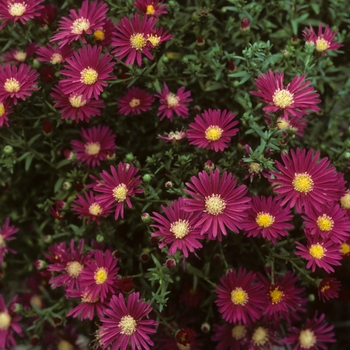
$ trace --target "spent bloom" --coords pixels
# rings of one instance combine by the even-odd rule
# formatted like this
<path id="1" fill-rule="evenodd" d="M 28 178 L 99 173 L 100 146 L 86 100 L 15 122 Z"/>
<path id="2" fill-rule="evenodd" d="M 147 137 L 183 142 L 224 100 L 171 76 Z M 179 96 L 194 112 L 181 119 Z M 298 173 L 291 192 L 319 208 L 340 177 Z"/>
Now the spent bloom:
<path id="1" fill-rule="evenodd" d="M 341 282 L 336 279 L 337 278 L 329 277 L 324 277 L 319 284 L 318 289 L 318 295 L 320 299 L 324 302 L 325 302 L 329 299 L 338 298 L 339 294 L 339 290 L 341 286 Z"/>
<path id="2" fill-rule="evenodd" d="M 14 63 L 16 64 L 25 62 L 27 58 L 36 52 L 37 48 L 37 43 L 33 42 L 32 42 L 27 45 L 25 52 L 19 49 L 17 49 L 13 48 L 4 54 L 3 58 L 3 62 L 8 63 Z"/>
<path id="3" fill-rule="evenodd" d="M 133 4 L 133 6 L 139 10 L 144 14 L 150 16 L 157 17 L 162 14 L 167 14 L 167 11 L 165 10 L 167 6 L 166 4 L 163 4 L 163 1 L 155 0 L 135 0 Z"/>
<path id="4" fill-rule="evenodd" d="M 8 241 L 14 240 L 15 239 L 14 234 L 18 232 L 19 229 L 14 226 L 10 225 L 10 218 L 6 218 L 4 223 L 2 227 L 0 227 L 0 265 L 2 265 L 4 261 L 4 258 L 7 253 L 7 252 L 16 253 L 15 251 L 9 248 L 8 247 L 6 243 Z"/>
<path id="5" fill-rule="evenodd" d="M 46 47 L 44 46 L 39 47 L 36 52 L 38 56 L 37 61 L 46 62 L 53 64 L 53 65 L 58 64 L 65 62 L 67 58 L 72 56 L 73 54 L 72 49 L 69 45 L 65 45 L 61 47 L 55 47 L 47 43 Z"/>
<path id="6" fill-rule="evenodd" d="M 224 325 L 214 324 L 213 329 L 213 335 L 211 338 L 211 340 L 218 343 L 216 347 L 217 350 L 242 350 L 244 345 L 247 345 L 248 339 L 248 330 L 246 326 L 237 324 L 238 325 L 226 324 Z"/>

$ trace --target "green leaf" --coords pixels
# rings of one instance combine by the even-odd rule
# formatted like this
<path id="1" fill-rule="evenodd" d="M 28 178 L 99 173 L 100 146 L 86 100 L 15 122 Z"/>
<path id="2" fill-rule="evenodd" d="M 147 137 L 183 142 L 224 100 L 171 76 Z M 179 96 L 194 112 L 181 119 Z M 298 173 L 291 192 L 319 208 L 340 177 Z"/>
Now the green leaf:
<path id="1" fill-rule="evenodd" d="M 30 167 L 32 161 L 34 157 L 34 155 L 33 154 L 29 154 L 26 159 L 25 164 L 25 170 L 28 171 Z"/>

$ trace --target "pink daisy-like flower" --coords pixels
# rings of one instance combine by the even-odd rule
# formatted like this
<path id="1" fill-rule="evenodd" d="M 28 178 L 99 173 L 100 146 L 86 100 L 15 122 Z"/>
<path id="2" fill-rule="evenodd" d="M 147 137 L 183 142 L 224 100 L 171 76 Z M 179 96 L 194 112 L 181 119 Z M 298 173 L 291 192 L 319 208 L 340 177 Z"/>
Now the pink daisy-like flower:
<path id="1" fill-rule="evenodd" d="M 261 235 L 264 238 L 269 240 L 274 244 L 276 244 L 276 240 L 288 235 L 287 229 L 295 228 L 294 226 L 288 222 L 292 220 L 293 216 L 289 208 L 283 208 L 278 201 L 274 197 L 254 196 L 252 198 L 251 207 L 247 211 L 247 215 L 241 225 L 245 233 L 249 237 L 251 236 L 256 237 Z"/>
<path id="2" fill-rule="evenodd" d="M 105 311 L 105 317 L 101 318 L 102 325 L 98 334 L 98 337 L 102 345 L 102 348 L 105 349 L 110 346 L 114 350 L 126 350 L 129 344 L 132 349 L 138 348 L 148 350 L 154 345 L 148 334 L 157 333 L 155 328 L 158 324 L 157 321 L 150 319 L 143 319 L 153 310 L 150 304 L 140 299 L 140 293 L 130 293 L 126 303 L 122 292 L 118 296 L 113 295 L 107 309 Z"/>
<path id="3" fill-rule="evenodd" d="M 187 103 L 193 100 L 190 98 L 191 92 L 189 91 L 185 91 L 185 87 L 183 86 L 179 88 L 176 94 L 170 92 L 168 87 L 165 82 L 164 85 L 163 90 L 159 93 L 154 96 L 161 98 L 160 99 L 161 106 L 159 107 L 157 115 L 161 117 L 160 120 L 162 120 L 166 117 L 172 121 L 174 114 L 179 116 L 184 119 L 188 118 L 189 113 Z"/>
<path id="4" fill-rule="evenodd" d="M 114 62 L 111 61 L 113 57 L 107 53 L 106 53 L 101 57 L 102 46 L 94 46 L 88 45 L 75 51 L 73 57 L 67 58 L 63 69 L 60 73 L 68 77 L 60 81 L 60 85 L 64 94 L 68 95 L 72 93 L 79 95 L 83 95 L 83 99 L 89 99 L 93 96 L 97 100 L 104 87 L 108 85 L 104 80 L 110 80 L 116 78 L 110 74 L 113 70 Z"/>
<path id="5" fill-rule="evenodd" d="M 314 272 L 317 266 L 323 269 L 328 273 L 335 272 L 332 266 L 340 266 L 341 264 L 342 255 L 340 251 L 340 244 L 336 244 L 330 240 L 323 240 L 317 235 L 313 236 L 309 236 L 307 239 L 307 245 L 305 246 L 298 242 L 296 242 L 296 247 L 297 251 L 294 253 L 309 261 L 308 262 L 305 268 L 310 269 Z"/>
<path id="6" fill-rule="evenodd" d="M 112 21 L 113 20 L 107 19 L 105 24 L 99 28 L 95 30 L 94 30 L 93 34 L 95 41 L 97 45 L 107 46 L 111 44 L 115 27 Z"/>
<path id="7" fill-rule="evenodd" d="M 211 340 L 218 343 L 216 346 L 216 350 L 242 350 L 247 343 L 248 343 L 247 328 L 245 325 L 224 325 L 214 324 L 213 329 L 213 335 L 211 338 Z"/>
<path id="8" fill-rule="evenodd" d="M 210 170 L 209 176 L 206 171 L 199 172 L 198 177 L 194 176 L 191 179 L 192 183 L 186 183 L 187 188 L 183 190 L 195 199 L 185 199 L 184 211 L 188 212 L 201 213 L 195 228 L 199 227 L 202 235 L 207 233 L 209 239 L 215 239 L 222 240 L 222 235 L 227 235 L 226 227 L 232 231 L 237 232 L 242 228 L 241 223 L 246 214 L 246 210 L 250 207 L 249 203 L 251 199 L 245 196 L 247 189 L 245 185 L 237 186 L 237 181 L 231 173 L 224 172 L 221 177 L 218 167 L 214 171 Z"/>
<path id="9" fill-rule="evenodd" d="M 165 3 L 163 6 L 163 1 L 155 0 L 135 0 L 133 6 L 139 10 L 144 14 L 150 16 L 157 17 L 162 14 L 166 14 L 169 13 L 165 10 L 167 6 Z"/>
<path id="10" fill-rule="evenodd" d="M 15 26 L 18 19 L 24 25 L 28 20 L 40 15 L 40 11 L 44 6 L 38 5 L 44 1 L 42 0 L 0 0 L 0 21 L 6 21 L 0 25 L 0 30 L 13 20 Z"/>
<path id="11" fill-rule="evenodd" d="M 38 56 L 37 61 L 46 62 L 53 64 L 59 64 L 66 61 L 66 59 L 72 56 L 73 55 L 72 48 L 68 45 L 67 45 L 60 47 L 53 47 L 52 45 L 48 44 L 46 45 L 48 46 L 42 46 L 38 48 L 37 52 L 36 52 Z"/>
<path id="12" fill-rule="evenodd" d="M 249 343 L 247 345 L 247 349 L 252 350 L 260 350 L 264 349 L 269 350 L 273 348 L 273 345 L 282 345 L 280 341 L 279 342 L 278 332 L 276 331 L 277 327 L 272 324 L 259 323 L 253 327 L 250 331 Z"/>
<path id="13" fill-rule="evenodd" d="M 146 91 L 133 86 L 129 88 L 124 96 L 118 99 L 118 105 L 119 113 L 126 116 L 130 114 L 132 115 L 141 114 L 141 113 L 152 109 L 152 105 L 155 99 L 153 96 Z"/>
<path id="14" fill-rule="evenodd" d="M 110 250 L 108 250 L 104 253 L 100 250 L 93 250 L 93 259 L 89 259 L 86 263 L 85 266 L 81 272 L 79 278 L 79 282 L 82 290 L 86 291 L 86 297 L 90 300 L 94 300 L 97 298 L 103 302 L 107 299 L 108 293 L 112 293 L 116 292 L 117 284 L 117 279 L 116 275 L 119 270 L 117 266 L 118 259 L 113 256 Z"/>
<path id="15" fill-rule="evenodd" d="M 65 202 L 61 200 L 57 200 L 56 199 L 54 207 L 53 205 L 49 207 L 49 212 L 55 219 L 60 220 L 64 217 L 61 213 L 61 211 L 64 207 L 65 206 Z"/>
<path id="16" fill-rule="evenodd" d="M 325 302 L 330 299 L 337 298 L 338 298 L 339 294 L 339 290 L 341 286 L 341 282 L 339 281 L 335 278 L 329 277 L 325 277 L 327 278 L 323 278 L 318 287 L 318 295 L 320 299 L 324 302 Z"/>
<path id="17" fill-rule="evenodd" d="M 58 41 L 61 48 L 65 45 L 77 40 L 80 38 L 86 44 L 85 34 L 92 34 L 94 30 L 100 29 L 105 24 L 106 18 L 106 14 L 108 11 L 108 5 L 102 1 L 97 1 L 89 2 L 88 0 L 84 0 L 80 9 L 77 12 L 71 8 L 69 18 L 63 17 L 58 23 L 58 32 L 51 38 L 51 42 Z"/>
<path id="18" fill-rule="evenodd" d="M 305 80 L 306 76 L 296 76 L 291 83 L 289 83 L 285 88 L 283 84 L 284 74 L 270 71 L 266 74 L 262 74 L 255 80 L 258 91 L 251 91 L 250 94 L 260 97 L 263 102 L 269 104 L 262 109 L 267 113 L 283 112 L 286 118 L 290 115 L 300 117 L 305 114 L 308 114 L 308 111 L 312 111 L 316 112 L 320 109 L 316 106 L 322 101 L 318 99 L 319 94 L 317 94 L 312 86 L 309 86 L 310 82 Z"/>
<path id="19" fill-rule="evenodd" d="M 17 99 L 19 98 L 26 101 L 26 97 L 31 96 L 30 91 L 40 90 L 36 86 L 36 81 L 39 75 L 36 71 L 32 70 L 31 67 L 25 64 L 22 64 L 18 67 L 7 64 L 4 66 L 0 66 L 0 100 L 4 100 L 6 98 L 13 98 L 13 104 L 17 105 Z"/>
<path id="20" fill-rule="evenodd" d="M 347 215 L 346 211 L 341 208 L 339 204 L 332 202 L 322 206 L 320 211 L 316 211 L 313 209 L 308 210 L 303 216 L 305 228 L 308 232 L 308 234 L 315 235 L 320 235 L 324 239 L 329 239 L 336 243 L 342 243 L 347 240 L 350 236 L 350 231 L 349 218 Z"/>
<path id="21" fill-rule="evenodd" d="M 222 285 L 218 285 L 215 291 L 218 297 L 215 301 L 221 314 L 223 319 L 230 323 L 246 324 L 250 322 L 254 322 L 261 317 L 266 304 L 265 296 L 261 292 L 263 287 L 261 283 L 256 281 L 256 274 L 250 271 L 247 274 L 246 269 L 240 267 L 237 272 L 231 270 L 221 277 L 220 281 Z"/>
<path id="22" fill-rule="evenodd" d="M 283 115 L 279 117 L 278 116 L 275 127 L 280 130 L 282 129 L 286 129 L 287 130 L 283 132 L 282 136 L 283 136 L 289 132 L 295 134 L 300 137 L 302 137 L 304 133 L 304 131 L 307 126 L 308 120 L 300 117 L 292 116 L 285 116 Z M 270 115 L 266 115 L 264 116 L 269 126 L 271 126 L 271 124 L 273 119 Z"/>
<path id="23" fill-rule="evenodd" d="M 106 160 L 108 156 L 114 154 L 116 148 L 115 141 L 116 136 L 109 127 L 100 125 L 89 128 L 81 130 L 80 134 L 84 141 L 72 140 L 71 145 L 76 155 L 77 160 L 81 163 L 85 163 L 86 167 L 92 167 L 99 166 L 101 161 Z"/>
<path id="24" fill-rule="evenodd" d="M 238 121 L 234 121 L 235 115 L 229 111 L 213 110 L 209 109 L 204 111 L 201 116 L 197 115 L 194 120 L 194 122 L 189 124 L 189 128 L 187 131 L 187 135 L 191 145 L 196 145 L 200 148 L 215 150 L 215 152 L 222 151 L 227 148 L 232 136 L 235 136 L 239 130 L 238 128 L 234 128 L 238 123 Z"/>
<path id="25" fill-rule="evenodd" d="M 167 29 L 163 33 L 163 28 L 161 27 L 159 28 L 154 28 L 151 33 L 147 38 L 148 42 L 150 43 L 152 48 L 155 48 L 159 46 L 164 42 L 169 40 L 173 38 L 173 35 L 169 34 Z"/>
<path id="26" fill-rule="evenodd" d="M 10 225 L 10 218 L 6 218 L 4 223 L 2 227 L 0 227 L 0 265 L 2 265 L 4 261 L 4 258 L 7 253 L 8 252 L 15 253 L 17 252 L 9 248 L 6 244 L 7 241 L 10 241 L 15 239 L 14 234 L 18 232 L 19 229 L 14 226 Z"/>
<path id="27" fill-rule="evenodd" d="M 177 142 L 182 140 L 186 138 L 187 137 L 186 132 L 182 131 L 176 131 L 174 132 L 172 131 L 168 133 L 166 132 L 165 131 L 164 136 L 158 135 L 157 139 L 158 138 L 164 141 L 171 142 Z"/>
<path id="28" fill-rule="evenodd" d="M 345 185 L 345 181 L 337 174 L 335 169 L 327 158 L 323 158 L 318 162 L 320 155 L 320 151 L 313 155 L 313 150 L 309 149 L 308 151 L 297 148 L 295 151 L 291 149 L 289 154 L 281 154 L 283 164 L 276 160 L 276 167 L 279 172 L 272 172 L 275 178 L 270 180 L 276 184 L 275 190 L 278 194 L 277 199 L 282 199 L 281 204 L 282 206 L 288 203 L 291 208 L 295 206 L 298 213 L 302 213 L 304 208 L 307 212 L 310 208 L 314 208 L 319 211 L 323 204 L 332 201 L 337 201 L 344 192 Z"/>
<path id="29" fill-rule="evenodd" d="M 37 43 L 32 42 L 27 45 L 27 47 L 25 51 L 23 51 L 19 49 L 11 49 L 3 55 L 3 62 L 8 63 L 24 63 L 28 56 L 29 56 L 36 52 L 37 48 Z"/>
<path id="30" fill-rule="evenodd" d="M 323 34 L 322 22 L 321 24 L 320 22 L 317 35 L 311 25 L 309 28 L 305 28 L 302 32 L 304 37 L 305 37 L 307 42 L 315 45 L 316 50 L 324 55 L 326 55 L 325 51 L 336 50 L 345 45 L 339 43 L 333 39 L 338 32 L 338 30 L 332 31 L 327 24 Z"/>
<path id="31" fill-rule="evenodd" d="M 82 95 L 78 95 L 73 92 L 69 95 L 65 95 L 62 91 L 60 85 L 56 85 L 58 86 L 53 87 L 50 95 L 54 98 L 54 107 L 58 109 L 61 113 L 61 120 L 70 119 L 76 122 L 83 121 L 89 122 L 91 117 L 97 116 L 101 116 L 101 109 L 105 108 L 103 100 L 84 99 Z"/>
<path id="32" fill-rule="evenodd" d="M 82 218 L 87 217 L 87 222 L 88 224 L 91 220 L 96 222 L 99 226 L 100 224 L 99 218 L 102 217 L 106 218 L 109 212 L 102 204 L 97 202 L 93 192 L 89 191 L 84 193 L 85 198 L 81 195 L 78 194 L 76 199 L 73 201 L 73 205 L 71 207 L 72 210 L 75 211 L 75 214 L 79 215 L 78 218 Z"/>
<path id="33" fill-rule="evenodd" d="M 20 323 L 21 317 L 16 315 L 17 314 L 13 311 L 15 304 L 19 302 L 18 297 L 19 296 L 15 296 L 8 306 L 6 307 L 4 300 L 0 293 L 0 349 L 12 349 L 17 345 L 14 336 L 16 334 L 22 337 L 23 336 L 22 329 L 23 325 Z"/>
<path id="34" fill-rule="evenodd" d="M 328 324 L 325 320 L 325 315 L 321 314 L 318 318 L 317 312 L 312 319 L 307 319 L 305 326 L 301 330 L 293 327 L 289 329 L 290 333 L 287 337 L 283 339 L 283 342 L 287 344 L 293 344 L 293 350 L 303 350 L 307 349 L 314 350 L 327 350 L 328 346 L 324 343 L 332 343 L 336 342 L 335 337 L 333 330 L 334 326 Z"/>
<path id="35" fill-rule="evenodd" d="M 95 191 L 103 194 L 96 196 L 97 201 L 109 209 L 115 209 L 115 219 L 116 221 L 119 217 L 124 218 L 124 201 L 130 209 L 132 208 L 132 204 L 129 198 L 134 196 L 138 193 L 143 193 L 143 189 L 137 189 L 137 185 L 141 184 L 140 175 L 136 176 L 139 170 L 138 168 L 133 168 L 135 167 L 131 164 L 119 162 L 117 170 L 114 166 L 110 166 L 111 175 L 106 171 L 104 170 L 99 174 L 102 180 L 97 180 L 93 188 Z"/>
<path id="36" fill-rule="evenodd" d="M 9 100 L 8 100 L 4 99 L 6 100 L 0 101 L 0 127 L 2 127 L 4 125 L 9 126 L 8 120 L 8 115 L 12 113 L 12 111 L 10 107 L 9 108 L 10 104 Z"/>
<path id="37" fill-rule="evenodd" d="M 161 215 L 154 211 L 152 219 L 158 223 L 150 226 L 157 228 L 156 232 L 152 233 L 152 237 L 160 237 L 160 242 L 159 247 L 160 249 L 167 245 L 170 245 L 169 250 L 169 255 L 175 254 L 177 250 L 181 250 L 186 258 L 188 257 L 188 251 L 192 252 L 196 249 L 202 247 L 202 244 L 197 241 L 203 238 L 200 234 L 198 228 L 195 229 L 196 223 L 198 219 L 198 212 L 195 216 L 191 213 L 183 211 L 184 202 L 183 198 L 179 198 L 178 200 L 174 201 L 166 207 L 161 206 L 165 216 Z"/>

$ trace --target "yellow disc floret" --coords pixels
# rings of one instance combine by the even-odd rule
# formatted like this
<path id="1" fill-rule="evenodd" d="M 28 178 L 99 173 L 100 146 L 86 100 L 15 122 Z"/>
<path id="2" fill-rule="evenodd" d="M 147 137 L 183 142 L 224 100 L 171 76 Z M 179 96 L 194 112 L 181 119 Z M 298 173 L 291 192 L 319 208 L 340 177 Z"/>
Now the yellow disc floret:
<path id="1" fill-rule="evenodd" d="M 247 332 L 246 326 L 242 325 L 237 325 L 232 328 L 231 334 L 234 339 L 239 340 L 243 338 Z"/>
<path id="2" fill-rule="evenodd" d="M 260 227 L 267 228 L 271 226 L 274 222 L 275 221 L 275 217 L 267 213 L 266 213 L 261 212 L 257 214 L 256 218 L 256 222 Z"/>
<path id="3" fill-rule="evenodd" d="M 334 222 L 331 217 L 325 214 L 322 214 L 324 215 L 318 217 L 316 223 L 320 230 L 324 232 L 328 232 L 328 231 L 332 230 L 333 226 L 334 226 Z"/>
<path id="4" fill-rule="evenodd" d="M 99 30 L 95 30 L 93 35 L 94 35 L 95 40 L 100 41 L 104 40 L 105 38 L 105 32 L 101 29 L 97 29 Z"/>
<path id="5" fill-rule="evenodd" d="M 100 150 L 101 150 L 101 146 L 99 142 L 90 142 L 86 144 L 85 145 L 85 153 L 88 155 L 95 155 L 99 154 Z"/>
<path id="6" fill-rule="evenodd" d="M 15 93 L 19 91 L 20 89 L 20 85 L 19 81 L 14 78 L 7 78 L 4 85 L 5 92 L 6 91 L 10 93 Z"/>
<path id="7" fill-rule="evenodd" d="M 307 329 L 301 331 L 299 337 L 299 342 L 302 349 L 309 349 L 313 347 L 316 343 L 316 337 L 313 331 L 309 329 Z"/>
<path id="8" fill-rule="evenodd" d="M 220 195 L 216 194 L 212 194 L 212 195 L 205 198 L 205 212 L 208 212 L 209 214 L 217 216 L 217 215 L 222 214 L 224 210 L 226 207 L 226 202 L 222 199 Z"/>
<path id="9" fill-rule="evenodd" d="M 108 278 L 108 274 L 107 270 L 103 267 L 99 268 L 95 271 L 94 277 L 96 284 L 98 284 L 99 285 L 104 283 L 107 279 Z"/>
<path id="10" fill-rule="evenodd" d="M 273 101 L 274 105 L 279 107 L 283 109 L 293 104 L 294 103 L 293 94 L 287 90 L 285 89 L 277 89 L 273 95 Z"/>
<path id="11" fill-rule="evenodd" d="M 161 36 L 156 35 L 152 34 L 150 36 L 149 34 L 147 39 L 152 45 L 154 47 L 158 46 L 161 40 Z"/>
<path id="12" fill-rule="evenodd" d="M 205 132 L 205 136 L 208 141 L 216 141 L 220 139 L 222 135 L 223 131 L 219 126 L 216 126 L 212 125 L 208 127 Z"/>
<path id="13" fill-rule="evenodd" d="M 17 61 L 24 62 L 27 56 L 26 52 L 20 51 L 16 51 L 14 55 L 14 57 Z"/>
<path id="14" fill-rule="evenodd" d="M 179 104 L 180 98 L 176 95 L 174 93 L 170 93 L 165 97 L 167 104 L 168 108 L 170 108 L 177 107 Z"/>
<path id="15" fill-rule="evenodd" d="M 74 350 L 75 348 L 72 344 L 67 341 L 63 339 L 62 339 L 58 342 L 57 346 L 57 350 Z"/>
<path id="16" fill-rule="evenodd" d="M 311 177 L 308 173 L 295 173 L 294 180 L 293 178 L 292 184 L 294 188 L 295 191 L 305 194 L 313 190 L 313 181 Z"/>
<path id="17" fill-rule="evenodd" d="M 81 82 L 87 85 L 91 85 L 95 83 L 98 79 L 98 72 L 95 70 L 89 67 L 83 69 L 80 74 L 81 76 Z"/>
<path id="18" fill-rule="evenodd" d="M 318 243 L 310 246 L 309 251 L 310 254 L 313 258 L 318 259 L 322 259 L 325 255 L 326 249 L 319 243 Z"/>
<path id="19" fill-rule="evenodd" d="M 134 108 L 140 105 L 141 103 L 140 99 L 132 98 L 132 99 L 129 103 L 130 107 Z"/>
<path id="20" fill-rule="evenodd" d="M 122 183 L 113 189 L 113 195 L 116 201 L 121 202 L 125 200 L 127 196 L 128 190 L 127 186 L 124 184 Z"/>
<path id="21" fill-rule="evenodd" d="M 90 24 L 89 20 L 83 17 L 80 18 L 75 20 L 72 25 L 71 28 L 71 33 L 74 34 L 80 35 L 81 34 L 85 31 L 86 31 L 90 28 Z"/>
<path id="22" fill-rule="evenodd" d="M 153 5 L 154 4 L 149 4 L 151 5 L 147 5 L 146 10 L 146 14 L 149 15 L 153 15 L 155 13 L 155 9 Z"/>
<path id="23" fill-rule="evenodd" d="M 248 301 L 248 295 L 242 288 L 238 287 L 231 292 L 231 300 L 233 304 L 238 305 L 245 305 Z"/>
<path id="24" fill-rule="evenodd" d="M 68 262 L 66 266 L 66 270 L 69 275 L 70 276 L 76 278 L 80 275 L 81 270 L 83 269 L 83 265 L 81 264 L 77 261 L 71 261 L 73 262 Z"/>
<path id="25" fill-rule="evenodd" d="M 133 34 L 130 38 L 130 43 L 132 48 L 137 50 L 141 50 L 146 46 L 147 42 L 147 40 L 142 33 L 136 33 L 138 34 Z"/>
<path id="26" fill-rule="evenodd" d="M 101 207 L 98 203 L 94 203 L 89 206 L 89 213 L 92 215 L 97 216 L 101 215 L 103 211 Z"/>
<path id="27" fill-rule="evenodd" d="M 177 239 L 181 239 L 188 235 L 190 228 L 189 222 L 188 220 L 184 220 L 180 219 L 175 222 L 171 223 L 170 228 L 170 232 L 172 232 Z"/>
<path id="28" fill-rule="evenodd" d="M 269 338 L 269 334 L 268 329 L 267 329 L 263 327 L 259 326 L 254 332 L 252 336 L 252 341 L 255 346 L 262 346 L 266 344 L 268 342 Z"/>
<path id="29" fill-rule="evenodd" d="M 137 323 L 135 319 L 132 316 L 128 315 L 127 315 L 122 317 L 118 325 L 118 326 L 121 330 L 120 333 L 123 334 L 127 335 L 131 335 L 136 332 Z"/>
<path id="30" fill-rule="evenodd" d="M 284 294 L 283 292 L 279 290 L 279 287 L 277 287 L 273 289 L 269 292 L 270 299 L 272 304 L 276 304 L 280 302 L 283 298 Z"/>
<path id="31" fill-rule="evenodd" d="M 350 210 L 350 192 L 348 192 L 340 198 L 340 203 L 342 208 L 346 210 Z"/>
<path id="32" fill-rule="evenodd" d="M 4 104 L 1 102 L 0 103 L 0 118 L 5 115 L 5 111 L 6 112 Z"/>
<path id="33" fill-rule="evenodd" d="M 23 3 L 19 3 L 9 4 L 8 7 L 8 11 L 10 15 L 14 17 L 18 17 L 22 16 L 25 12 L 26 10 L 26 5 L 24 1 Z"/>
<path id="34" fill-rule="evenodd" d="M 72 107 L 77 108 L 83 107 L 86 103 L 87 102 L 86 100 L 82 100 L 82 95 L 74 95 L 70 97 L 69 96 L 69 101 Z"/>
<path id="35" fill-rule="evenodd" d="M 320 52 L 326 51 L 330 46 L 330 43 L 326 40 L 324 38 L 318 37 L 317 41 L 316 39 L 316 44 L 315 46 L 317 51 Z"/>
<path id="36" fill-rule="evenodd" d="M 11 322 L 11 318 L 9 314 L 6 312 L 0 312 L 0 330 L 7 330 L 10 326 Z"/>
<path id="37" fill-rule="evenodd" d="M 51 57 L 50 62 L 53 64 L 57 64 L 61 63 L 63 59 L 62 55 L 58 53 L 54 53 Z"/>

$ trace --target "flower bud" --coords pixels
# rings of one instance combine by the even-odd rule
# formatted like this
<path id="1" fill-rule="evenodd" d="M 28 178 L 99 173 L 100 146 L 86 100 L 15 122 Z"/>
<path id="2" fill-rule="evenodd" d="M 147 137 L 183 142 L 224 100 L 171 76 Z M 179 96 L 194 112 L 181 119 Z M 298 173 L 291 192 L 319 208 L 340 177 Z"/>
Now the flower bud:
<path id="1" fill-rule="evenodd" d="M 206 322 L 201 325 L 201 330 L 203 333 L 207 333 L 209 332 L 211 328 L 209 324 Z"/>
<path id="2" fill-rule="evenodd" d="M 208 171 L 210 170 L 214 170 L 215 166 L 213 162 L 211 160 L 207 160 L 209 161 L 206 161 L 204 165 L 204 169 Z"/>
<path id="3" fill-rule="evenodd" d="M 241 31 L 245 32 L 250 30 L 250 23 L 248 18 L 243 18 L 241 22 L 240 29 Z"/>
<path id="4" fill-rule="evenodd" d="M 173 187 L 173 183 L 171 181 L 167 181 L 165 184 L 165 187 L 168 188 L 172 188 Z"/>
<path id="5" fill-rule="evenodd" d="M 99 233 L 96 237 L 96 241 L 99 243 L 105 242 L 104 241 L 104 236 L 100 234 Z"/>
<path id="6" fill-rule="evenodd" d="M 144 212 L 144 213 L 141 214 L 141 220 L 145 223 L 147 224 L 151 222 L 152 220 L 149 214 L 149 213 Z"/>
<path id="7" fill-rule="evenodd" d="M 13 147 L 9 145 L 6 145 L 3 150 L 5 154 L 9 155 L 10 154 L 13 152 Z"/>
<path id="8" fill-rule="evenodd" d="M 150 174 L 146 174 L 144 175 L 143 175 L 142 179 L 143 181 L 148 183 L 149 182 L 151 181 L 152 177 Z"/>
<path id="9" fill-rule="evenodd" d="M 150 255 L 147 253 L 142 253 L 140 256 L 140 258 L 141 262 L 146 263 L 150 260 Z"/>
<path id="10" fill-rule="evenodd" d="M 72 187 L 72 184 L 70 182 L 66 181 L 65 181 L 62 186 L 63 189 L 67 191 Z"/>
<path id="11" fill-rule="evenodd" d="M 37 268 L 35 269 L 42 270 L 46 267 L 46 262 L 42 260 L 38 259 L 39 260 L 34 261 L 34 266 Z"/>
<path id="12" fill-rule="evenodd" d="M 176 267 L 176 261 L 173 259 L 170 258 L 166 260 L 164 264 L 164 265 L 170 269 Z"/>
<path id="13" fill-rule="evenodd" d="M 134 153 L 127 153 L 125 157 L 126 161 L 130 162 L 134 160 L 135 158 L 133 154 Z"/>

